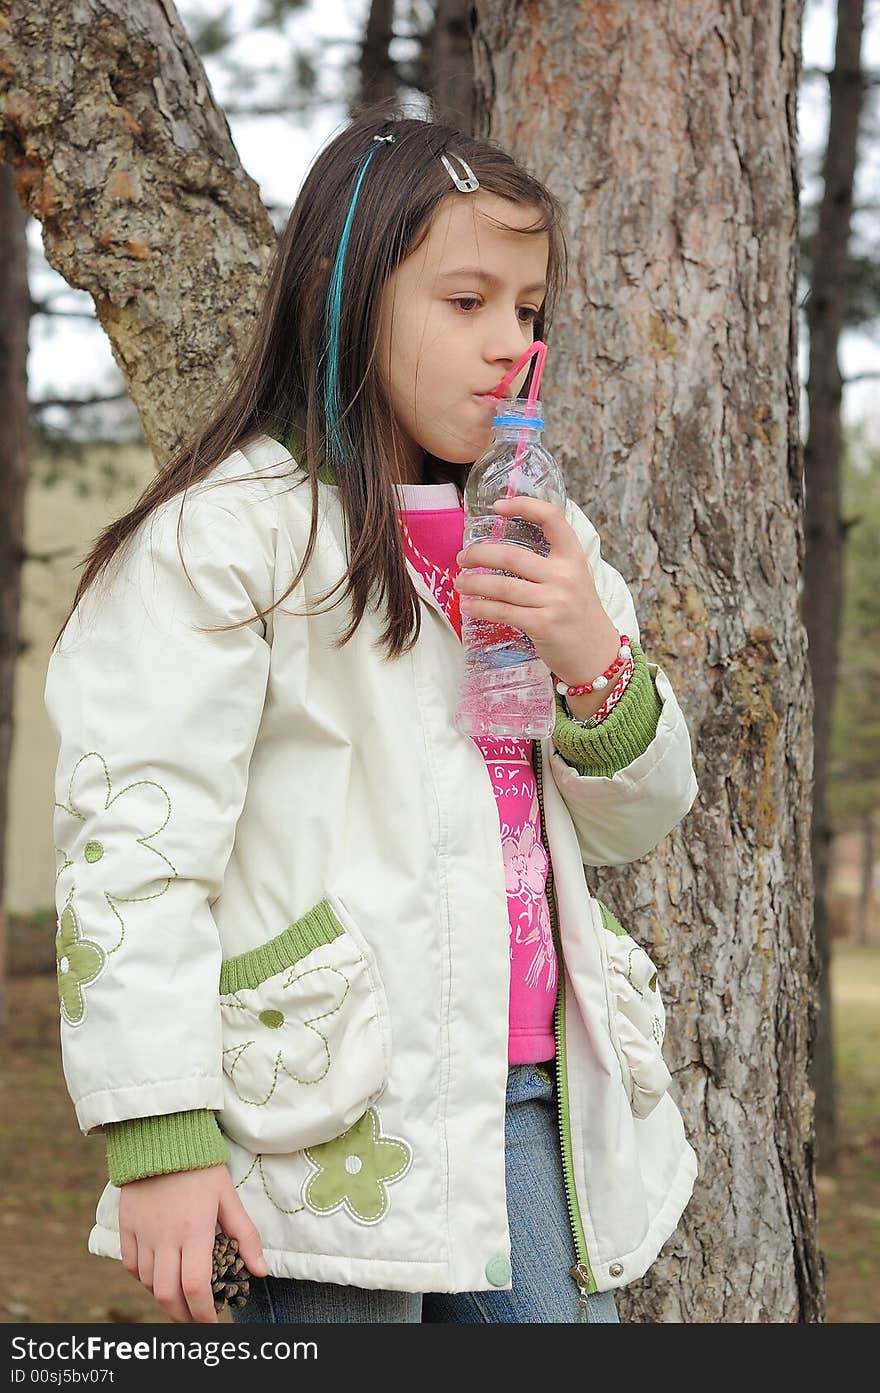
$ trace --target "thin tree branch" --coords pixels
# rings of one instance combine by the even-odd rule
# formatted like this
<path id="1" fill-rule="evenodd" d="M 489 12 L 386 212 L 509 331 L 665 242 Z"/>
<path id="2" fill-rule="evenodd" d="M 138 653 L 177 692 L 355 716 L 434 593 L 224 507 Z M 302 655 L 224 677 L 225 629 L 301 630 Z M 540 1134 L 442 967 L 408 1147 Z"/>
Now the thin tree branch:
<path id="1" fill-rule="evenodd" d="M 52 407 L 61 407 L 73 409 L 128 399 L 129 395 L 128 391 L 123 389 L 116 393 L 105 395 L 97 394 L 90 397 L 79 398 L 60 396 L 43 398 L 30 403 L 31 409 L 36 412 Z"/>
<path id="2" fill-rule="evenodd" d="M 283 116 L 295 114 L 306 114 L 319 107 L 339 106 L 344 103 L 339 96 L 328 95 L 323 97 L 317 96 L 300 99 L 294 99 L 283 102 L 254 105 L 226 103 L 224 107 L 225 114 L 230 117 L 245 118 Z"/>
<path id="3" fill-rule="evenodd" d="M 38 301 L 31 298 L 31 316 L 39 314 L 54 318 L 67 318 L 87 320 L 98 322 L 95 310 L 69 310 L 53 308 L 53 302 L 49 300 Z"/>
<path id="4" fill-rule="evenodd" d="M 855 79 L 860 77 L 864 87 L 871 88 L 880 85 L 880 72 L 863 68 L 860 73 L 855 70 L 838 70 L 838 77 Z M 801 81 L 823 79 L 828 82 L 832 76 L 832 72 L 816 65 L 811 65 L 801 68 Z"/>
<path id="5" fill-rule="evenodd" d="M 40 552 L 25 550 L 21 552 L 21 558 L 23 562 L 35 562 L 46 564 L 63 557 L 78 554 L 80 549 L 74 545 L 50 551 Z"/>
<path id="6" fill-rule="evenodd" d="M 858 382 L 880 379 L 880 370 L 870 370 L 851 375 L 842 379 L 842 385 L 845 387 Z"/>

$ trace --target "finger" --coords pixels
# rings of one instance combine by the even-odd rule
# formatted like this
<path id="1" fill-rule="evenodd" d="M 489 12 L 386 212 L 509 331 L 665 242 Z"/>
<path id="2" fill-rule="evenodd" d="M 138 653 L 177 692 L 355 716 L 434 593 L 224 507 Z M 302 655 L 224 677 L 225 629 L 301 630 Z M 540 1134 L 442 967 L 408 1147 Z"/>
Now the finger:
<path id="1" fill-rule="evenodd" d="M 134 1231 L 120 1225 L 120 1242 L 122 1263 L 124 1268 L 135 1280 L 139 1280 L 138 1255 L 138 1245 Z"/>
<path id="2" fill-rule="evenodd" d="M 524 547 L 509 544 L 480 541 L 471 544 L 459 553 L 456 559 L 462 569 L 484 567 L 489 570 L 507 571 L 533 582 L 541 581 L 547 577 L 548 559 Z"/>
<path id="3" fill-rule="evenodd" d="M 494 512 L 504 518 L 519 517 L 540 526 L 551 549 L 570 550 L 573 545 L 581 549 L 576 534 L 567 520 L 563 509 L 547 500 L 536 498 L 526 494 L 522 494 L 496 500 L 493 504 Z"/>
<path id="4" fill-rule="evenodd" d="M 456 577 L 454 583 L 461 597 L 477 597 L 507 603 L 518 607 L 539 608 L 543 601 L 541 584 L 513 576 L 508 576 L 491 573 L 480 573 L 463 575 Z"/>
<path id="5" fill-rule="evenodd" d="M 240 1254 L 249 1270 L 254 1276 L 264 1276 L 268 1274 L 268 1266 L 264 1257 L 259 1233 L 246 1211 L 230 1181 L 230 1187 L 221 1197 L 218 1212 L 218 1220 L 227 1234 L 237 1240 Z"/>
<path id="6" fill-rule="evenodd" d="M 181 1289 L 181 1261 L 180 1250 L 175 1246 L 161 1248 L 155 1255 L 153 1279 L 153 1296 L 165 1312 L 176 1322 L 187 1324 L 190 1320 L 190 1314 Z"/>
<path id="7" fill-rule="evenodd" d="M 507 626 L 524 634 L 536 641 L 538 637 L 533 630 L 533 620 L 541 611 L 467 596 L 461 600 L 462 611 L 469 618 Z"/>
<path id="8" fill-rule="evenodd" d="M 184 1246 L 181 1258 L 181 1283 L 183 1295 L 188 1311 L 188 1318 L 201 1323 L 217 1323 L 218 1319 L 214 1305 L 211 1287 L 212 1265 L 212 1247 L 198 1241 L 190 1241 Z"/>
<path id="9" fill-rule="evenodd" d="M 154 1259 L 154 1253 L 152 1249 L 143 1243 L 138 1243 L 137 1252 L 138 1278 L 144 1288 L 152 1293 L 153 1287 Z"/>

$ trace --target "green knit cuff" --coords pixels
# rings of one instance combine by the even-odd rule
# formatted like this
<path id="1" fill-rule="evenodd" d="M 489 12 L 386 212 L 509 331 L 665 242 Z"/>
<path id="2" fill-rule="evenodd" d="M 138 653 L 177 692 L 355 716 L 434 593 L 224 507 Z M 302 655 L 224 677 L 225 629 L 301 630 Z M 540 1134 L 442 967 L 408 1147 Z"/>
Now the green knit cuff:
<path id="1" fill-rule="evenodd" d="M 105 1126 L 109 1179 L 116 1186 L 150 1176 L 208 1167 L 228 1161 L 229 1152 L 212 1110 L 194 1110 L 109 1123 Z"/>
<path id="2" fill-rule="evenodd" d="M 270 977 L 286 970 L 317 948 L 333 942 L 344 931 L 327 900 L 323 899 L 304 915 L 280 934 L 258 947 L 226 960 L 221 964 L 220 993 L 224 996 L 243 990 L 254 990 Z"/>
<path id="3" fill-rule="evenodd" d="M 634 642 L 631 646 L 634 663 L 633 674 L 622 697 L 604 720 L 597 727 L 582 727 L 565 714 L 560 693 L 555 693 L 557 715 L 552 739 L 557 750 L 579 775 L 594 777 L 610 777 L 631 763 L 646 750 L 656 735 L 662 704 L 640 645 Z"/>

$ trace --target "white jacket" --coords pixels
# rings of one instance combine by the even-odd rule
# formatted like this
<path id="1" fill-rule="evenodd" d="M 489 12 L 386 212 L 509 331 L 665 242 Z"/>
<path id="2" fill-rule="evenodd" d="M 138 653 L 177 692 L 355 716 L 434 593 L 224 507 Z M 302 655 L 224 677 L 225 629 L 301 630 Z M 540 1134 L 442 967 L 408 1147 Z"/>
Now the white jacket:
<path id="1" fill-rule="evenodd" d="M 346 604 L 308 619 L 290 614 L 337 582 L 347 564 L 343 518 L 334 487 L 320 483 L 321 527 L 305 581 L 268 619 L 219 635 L 195 631 L 250 616 L 286 590 L 303 554 L 311 520 L 309 482 L 281 445 L 264 435 L 188 492 L 180 539 L 189 580 L 177 555 L 179 497 L 155 511 L 110 579 L 86 593 L 49 662 L 45 703 L 60 742 L 56 789 L 58 943 L 64 1071 L 83 1132 L 117 1121 L 213 1109 L 229 1145 L 229 1170 L 261 1235 L 270 1274 L 413 1292 L 510 1287 L 504 1148 L 508 1059 L 509 919 L 497 809 L 483 754 L 452 724 L 463 648 L 420 577 L 410 570 L 423 604 L 421 634 L 411 653 L 391 662 L 374 645 L 383 627 L 372 607 L 347 646 L 332 647 L 350 615 Z M 560 1141 L 572 1217 L 572 1249 L 585 1291 L 617 1288 L 644 1275 L 690 1200 L 697 1169 L 662 1059 L 663 1009 L 652 961 L 587 889 L 582 867 L 628 863 L 649 853 L 690 810 L 697 793 L 687 726 L 664 670 L 649 663 L 663 710 L 648 748 L 610 778 L 580 775 L 547 738 L 534 746 L 561 974 L 556 1026 Z M 583 544 L 607 615 L 637 643 L 639 628 L 627 584 L 601 557 L 596 529 L 571 501 L 565 515 Z M 89 1250 L 119 1258 L 118 1188 L 109 1183 L 100 1200 Z"/>

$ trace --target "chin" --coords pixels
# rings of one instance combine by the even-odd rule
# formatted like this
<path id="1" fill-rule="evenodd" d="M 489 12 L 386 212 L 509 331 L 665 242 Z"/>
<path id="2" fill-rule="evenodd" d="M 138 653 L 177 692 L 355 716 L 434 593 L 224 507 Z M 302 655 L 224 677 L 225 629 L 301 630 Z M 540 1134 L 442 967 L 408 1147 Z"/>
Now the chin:
<path id="1" fill-rule="evenodd" d="M 431 452 L 434 457 L 452 465 L 472 465 L 489 447 L 492 437 L 491 430 L 486 432 L 484 438 L 476 441 L 453 443 L 447 442 L 439 448 Z"/>
<path id="2" fill-rule="evenodd" d="M 479 456 L 472 452 L 468 453 L 462 452 L 445 452 L 442 454 L 437 454 L 433 457 L 443 463 L 458 467 L 467 465 L 468 466 L 472 465 Z"/>

